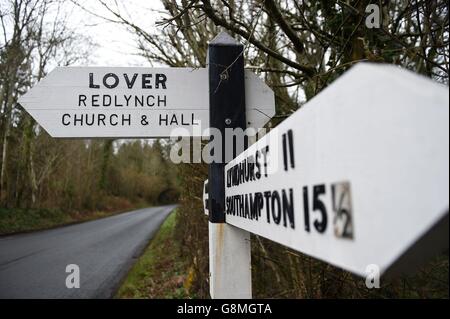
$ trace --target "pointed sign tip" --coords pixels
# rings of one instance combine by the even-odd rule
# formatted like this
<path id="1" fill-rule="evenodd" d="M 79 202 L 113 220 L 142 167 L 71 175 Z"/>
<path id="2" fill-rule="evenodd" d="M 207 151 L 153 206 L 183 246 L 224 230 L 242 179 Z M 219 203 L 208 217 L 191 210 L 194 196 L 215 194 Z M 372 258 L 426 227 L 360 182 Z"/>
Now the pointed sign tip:
<path id="1" fill-rule="evenodd" d="M 19 105 L 23 108 L 25 108 L 26 101 L 27 100 L 23 98 L 26 97 L 29 91 L 27 91 L 27 92 L 18 98 L 17 103 Z"/>
<path id="2" fill-rule="evenodd" d="M 211 45 L 220 46 L 242 46 L 242 44 L 235 39 L 226 32 L 225 31 L 221 31 L 209 44 Z"/>

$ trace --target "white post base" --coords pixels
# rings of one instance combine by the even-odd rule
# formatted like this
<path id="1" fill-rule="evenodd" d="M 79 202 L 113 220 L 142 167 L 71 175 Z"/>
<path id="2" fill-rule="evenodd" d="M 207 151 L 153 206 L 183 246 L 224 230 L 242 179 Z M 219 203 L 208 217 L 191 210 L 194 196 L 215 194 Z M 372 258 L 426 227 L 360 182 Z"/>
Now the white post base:
<path id="1" fill-rule="evenodd" d="M 209 222 L 209 244 L 210 294 L 212 299 L 252 299 L 251 278 L 251 256 L 250 233 L 230 225 L 223 223 L 213 223 Z"/>

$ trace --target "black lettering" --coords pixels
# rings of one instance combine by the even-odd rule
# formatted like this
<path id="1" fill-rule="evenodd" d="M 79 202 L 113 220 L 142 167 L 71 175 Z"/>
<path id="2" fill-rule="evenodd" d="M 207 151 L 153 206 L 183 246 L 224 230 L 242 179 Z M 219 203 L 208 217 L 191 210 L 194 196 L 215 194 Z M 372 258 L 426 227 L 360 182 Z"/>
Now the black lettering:
<path id="1" fill-rule="evenodd" d="M 238 164 L 239 166 L 239 184 L 240 184 L 244 183 L 245 175 L 244 167 L 245 167 L 244 163 L 240 163 Z"/>
<path id="2" fill-rule="evenodd" d="M 162 88 L 162 89 L 166 89 L 166 82 L 167 78 L 165 74 L 159 74 L 157 72 L 156 76 L 155 87 L 157 89 L 159 89 L 161 84 Z"/>
<path id="3" fill-rule="evenodd" d="M 230 197 L 226 197 L 225 207 L 226 207 L 225 211 L 228 216 L 230 213 Z"/>
<path id="4" fill-rule="evenodd" d="M 174 124 L 178 125 L 178 121 L 176 116 L 174 113 L 171 119 L 170 124 L 170 125 L 174 125 L 172 124 L 176 123 Z"/>
<path id="5" fill-rule="evenodd" d="M 168 116 L 166 113 L 165 118 L 165 119 L 162 118 L 162 114 L 160 114 L 159 117 L 159 125 L 161 125 L 163 121 L 164 122 L 165 122 L 166 127 L 168 124 Z"/>
<path id="6" fill-rule="evenodd" d="M 155 105 L 154 100 L 154 96 L 152 95 L 148 95 L 146 100 L 147 104 L 147 106 L 150 106 L 151 107 Z M 153 102 L 150 102 L 151 101 Z"/>
<path id="7" fill-rule="evenodd" d="M 326 229 L 327 225 L 327 211 L 325 205 L 321 199 L 320 198 L 321 195 L 325 194 L 325 185 L 321 184 L 322 185 L 318 185 L 314 186 L 313 191 L 313 211 L 319 211 L 321 215 L 321 219 L 320 221 L 316 219 L 314 222 L 314 226 L 319 233 L 324 233 Z"/>
<path id="8" fill-rule="evenodd" d="M 292 129 L 289 129 L 288 132 L 289 150 L 290 158 L 291 168 L 295 168 L 294 152 L 294 148 L 293 133 Z"/>
<path id="9" fill-rule="evenodd" d="M 145 89 L 152 89 L 151 82 L 151 80 L 152 74 L 142 74 L 142 88 Z"/>
<path id="10" fill-rule="evenodd" d="M 266 177 L 268 176 L 267 172 L 267 168 L 268 164 L 267 158 L 269 151 L 269 145 L 267 145 L 264 149 L 263 147 L 262 153 L 264 157 L 264 176 Z"/>
<path id="11" fill-rule="evenodd" d="M 233 216 L 236 215 L 235 206 L 236 208 L 235 203 L 235 196 L 232 196 L 230 200 L 231 209 L 231 213 Z"/>
<path id="12" fill-rule="evenodd" d="M 166 96 L 164 95 L 162 99 L 161 96 L 158 96 L 158 107 L 161 106 L 167 107 L 166 106 Z"/>
<path id="13" fill-rule="evenodd" d="M 288 169 L 288 160 L 289 158 L 290 166 L 291 168 L 295 168 L 294 158 L 293 139 L 293 133 L 292 129 L 289 129 L 288 132 L 283 134 L 282 137 L 283 154 L 284 170 L 287 171 Z"/>
<path id="14" fill-rule="evenodd" d="M 289 219 L 289 224 L 292 229 L 295 229 L 294 214 L 294 209 L 293 192 L 293 188 L 289 189 L 289 198 L 288 198 L 285 190 L 282 190 L 282 194 L 283 220 L 283 224 L 286 228 L 287 226 L 287 219 Z"/>
<path id="15" fill-rule="evenodd" d="M 259 202 L 258 201 L 258 197 L 260 193 L 255 193 L 253 197 L 251 193 L 250 196 L 250 217 L 253 221 L 253 219 L 258 220 L 259 215 L 260 213 L 260 209 L 258 206 Z"/>
<path id="16" fill-rule="evenodd" d="M 89 126 L 92 126 L 93 125 L 95 120 L 94 117 L 95 115 L 93 114 L 85 114 L 85 124 Z M 90 117 L 91 121 L 89 123 L 89 117 Z M 92 115 L 90 116 L 88 115 Z"/>
<path id="17" fill-rule="evenodd" d="M 129 89 L 133 88 L 133 87 L 138 75 L 137 73 L 134 73 L 132 78 L 131 80 L 129 79 L 127 74 L 126 73 L 122 74 L 124 75 L 125 81 Z"/>
<path id="18" fill-rule="evenodd" d="M 89 73 L 89 88 L 98 88 L 96 89 L 100 88 L 100 85 L 94 84 L 94 77 L 93 73 Z"/>
<path id="19" fill-rule="evenodd" d="M 129 106 L 129 102 L 131 99 L 132 95 L 124 95 L 124 97 L 126 101 L 126 106 L 128 107 Z"/>
<path id="20" fill-rule="evenodd" d="M 244 160 L 245 170 L 245 180 L 247 183 L 250 179 L 250 168 L 249 170 L 250 163 L 247 162 L 247 160 Z"/>
<path id="21" fill-rule="evenodd" d="M 282 144 L 283 158 L 284 170 L 286 171 L 288 170 L 287 165 L 287 147 L 286 134 L 282 134 Z"/>
<path id="22" fill-rule="evenodd" d="M 240 183 L 240 167 L 238 162 L 235 166 L 235 184 L 237 187 Z"/>
<path id="23" fill-rule="evenodd" d="M 135 96 L 135 106 L 139 106 L 137 105 L 140 104 L 140 106 L 144 106 L 144 98 L 142 95 L 140 100 L 138 96 Z"/>
<path id="24" fill-rule="evenodd" d="M 119 104 L 118 101 L 117 96 L 114 96 L 115 106 L 116 107 L 123 107 L 123 104 Z"/>
<path id="25" fill-rule="evenodd" d="M 260 153 L 259 151 L 256 151 L 255 158 L 255 163 L 257 170 L 255 174 L 256 179 L 258 179 L 258 181 L 261 177 L 261 166 L 259 161 Z"/>
<path id="26" fill-rule="evenodd" d="M 245 217 L 245 213 L 244 200 L 244 195 L 238 195 L 239 201 L 239 216 L 241 217 Z"/>
<path id="27" fill-rule="evenodd" d="M 248 219 L 250 218 L 249 202 L 248 201 L 248 194 L 245 194 L 245 203 L 244 210 L 245 208 L 245 213 L 244 217 Z"/>
<path id="28" fill-rule="evenodd" d="M 280 197 L 278 191 L 274 191 L 272 194 L 272 203 L 271 201 L 272 216 L 274 221 L 277 225 L 280 223 L 281 217 L 281 206 Z"/>
<path id="29" fill-rule="evenodd" d="M 119 79 L 117 75 L 113 73 L 107 73 L 103 78 L 103 82 L 104 86 L 110 89 L 117 87 L 119 83 Z M 111 78 L 114 80 L 112 84 L 108 84 L 108 79 Z"/>
<path id="30" fill-rule="evenodd" d="M 113 127 L 114 126 L 118 125 L 118 118 L 117 114 L 111 114 L 110 119 L 110 123 Z M 113 117 L 115 117 L 116 121 L 114 123 L 113 121 Z"/>
<path id="31" fill-rule="evenodd" d="M 105 122 L 106 117 L 105 114 L 99 114 L 98 117 L 98 122 L 97 122 L 98 124 L 96 125 L 100 126 L 100 123 L 102 123 L 104 127 L 106 125 Z"/>
<path id="32" fill-rule="evenodd" d="M 266 200 L 266 207 L 267 219 L 267 223 L 271 224 L 270 223 L 270 201 L 271 193 L 270 191 L 266 191 L 265 193 L 264 191 L 264 196 Z"/>
<path id="33" fill-rule="evenodd" d="M 82 114 L 79 118 L 76 113 L 75 115 L 74 113 L 74 126 L 77 126 L 77 122 L 81 123 L 80 124 L 80 126 L 83 126 L 83 116 Z"/>
<path id="34" fill-rule="evenodd" d="M 98 102 L 99 96 L 100 95 L 92 95 L 92 104 L 91 102 L 92 107 L 98 107 L 100 106 Z"/>
<path id="35" fill-rule="evenodd" d="M 186 122 L 184 116 L 184 114 L 181 114 L 181 125 L 183 125 L 188 126 L 189 124 L 189 122 Z"/>
<path id="36" fill-rule="evenodd" d="M 251 155 L 250 157 L 249 155 L 248 162 L 249 180 L 252 181 L 256 180 L 255 179 L 255 161 L 253 155 Z"/>
<path id="37" fill-rule="evenodd" d="M 110 106 L 111 104 L 111 96 L 109 95 L 103 95 L 103 106 Z M 108 101 L 105 100 L 108 99 Z"/>
<path id="38" fill-rule="evenodd" d="M 264 206 L 263 194 L 259 192 L 255 195 L 257 195 L 258 214 L 259 217 L 261 217 L 261 212 Z"/>
<path id="39" fill-rule="evenodd" d="M 70 118 L 70 114 L 65 113 L 64 115 L 63 113 L 62 120 L 62 124 L 66 126 L 70 125 Z M 69 119 L 68 123 L 67 121 L 66 123 L 65 119 L 67 116 Z"/>
<path id="40" fill-rule="evenodd" d="M 126 116 L 125 114 L 122 114 L 122 126 L 125 125 L 126 121 L 127 122 L 129 127 L 131 124 L 131 114 L 128 114 L 126 119 L 125 115 Z"/>
<path id="41" fill-rule="evenodd" d="M 87 99 L 86 95 L 79 95 L 79 105 L 80 107 L 82 102 L 84 107 L 85 105 L 86 107 L 86 99 Z"/>
<path id="42" fill-rule="evenodd" d="M 303 201 L 304 215 L 305 231 L 310 232 L 310 227 L 309 208 L 309 204 L 308 187 L 304 186 L 306 187 L 303 187 Z"/>

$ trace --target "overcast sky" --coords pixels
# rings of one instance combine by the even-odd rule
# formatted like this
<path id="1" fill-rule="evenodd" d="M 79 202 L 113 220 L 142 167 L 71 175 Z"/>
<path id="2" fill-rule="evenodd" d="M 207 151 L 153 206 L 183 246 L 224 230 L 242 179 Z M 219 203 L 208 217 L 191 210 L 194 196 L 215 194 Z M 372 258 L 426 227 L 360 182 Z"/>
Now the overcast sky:
<path id="1" fill-rule="evenodd" d="M 67 1 L 66 9 L 71 12 L 69 19 L 69 25 L 74 29 L 90 37 L 96 45 L 89 60 L 89 66 L 149 66 L 145 59 L 137 55 L 136 39 L 124 26 L 105 21 L 89 13 Z M 163 6 L 159 0 L 117 0 L 119 7 L 121 13 L 128 17 L 137 25 L 149 32 L 154 32 L 158 30 L 154 23 L 164 18 L 162 14 L 157 11 L 163 11 Z M 100 16 L 104 16 L 112 19 L 112 15 L 96 0 L 77 0 L 78 3 L 89 10 Z M 116 8 L 115 0 L 105 0 L 112 8 Z"/>

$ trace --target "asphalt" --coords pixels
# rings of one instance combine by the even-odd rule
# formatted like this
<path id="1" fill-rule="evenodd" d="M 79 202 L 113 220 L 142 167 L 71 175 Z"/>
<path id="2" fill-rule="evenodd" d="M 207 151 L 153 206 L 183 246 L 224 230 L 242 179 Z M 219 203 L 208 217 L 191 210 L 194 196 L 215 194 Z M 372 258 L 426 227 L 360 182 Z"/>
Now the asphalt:
<path id="1" fill-rule="evenodd" d="M 93 221 L 37 232 L 0 237 L 0 298 L 111 298 L 114 294 L 129 269 L 140 255 L 145 247 L 168 215 L 176 206 L 172 205 L 137 210 Z M 74 275 L 73 270 L 66 273 L 66 266 L 75 263 L 79 268 L 80 288 L 66 288 L 66 277 Z"/>

